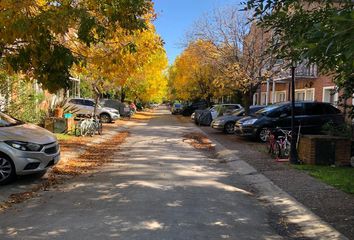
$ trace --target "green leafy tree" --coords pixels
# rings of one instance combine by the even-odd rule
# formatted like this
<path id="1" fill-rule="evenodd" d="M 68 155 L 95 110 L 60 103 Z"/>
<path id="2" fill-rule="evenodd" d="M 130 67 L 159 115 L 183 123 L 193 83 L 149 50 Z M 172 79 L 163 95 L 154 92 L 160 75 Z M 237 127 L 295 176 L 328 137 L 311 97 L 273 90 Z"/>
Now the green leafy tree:
<path id="1" fill-rule="evenodd" d="M 246 2 L 245 10 L 254 10 L 254 17 L 262 27 L 272 31 L 274 35 L 272 51 L 277 53 L 278 57 L 293 62 L 308 60 L 309 64 L 316 63 L 321 71 L 325 73 L 334 74 L 334 81 L 339 88 L 343 93 L 343 100 L 353 96 L 354 90 L 354 46 L 353 42 L 354 36 L 354 3 L 350 0 L 335 1 L 331 0 L 309 1 L 283 0 L 250 0 Z"/>

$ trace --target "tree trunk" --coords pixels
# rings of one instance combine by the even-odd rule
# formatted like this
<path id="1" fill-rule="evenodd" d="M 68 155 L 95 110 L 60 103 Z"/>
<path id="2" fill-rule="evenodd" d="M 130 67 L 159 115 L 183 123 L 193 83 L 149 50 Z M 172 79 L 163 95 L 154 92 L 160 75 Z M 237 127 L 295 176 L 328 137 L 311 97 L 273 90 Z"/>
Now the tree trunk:
<path id="1" fill-rule="evenodd" d="M 120 99 L 122 103 L 125 101 L 126 95 L 124 87 L 122 87 L 121 90 Z"/>
<path id="2" fill-rule="evenodd" d="M 96 117 L 97 113 L 97 108 L 100 96 L 100 92 L 98 86 L 99 83 L 94 83 L 93 85 L 93 89 L 95 93 L 95 104 L 94 108 L 93 117 Z"/>

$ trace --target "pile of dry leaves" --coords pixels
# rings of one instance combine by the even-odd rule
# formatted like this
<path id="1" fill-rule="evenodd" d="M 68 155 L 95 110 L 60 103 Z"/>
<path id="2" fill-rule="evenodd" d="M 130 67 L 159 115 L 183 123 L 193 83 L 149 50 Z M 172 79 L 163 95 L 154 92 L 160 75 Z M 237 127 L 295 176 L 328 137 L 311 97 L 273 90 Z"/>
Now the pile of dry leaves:
<path id="1" fill-rule="evenodd" d="M 183 142 L 184 141 L 188 143 L 194 147 L 194 148 L 202 150 L 207 150 L 211 151 L 215 149 L 214 145 L 212 143 L 208 137 L 203 134 L 199 132 L 193 132 L 183 135 L 184 138 Z"/>

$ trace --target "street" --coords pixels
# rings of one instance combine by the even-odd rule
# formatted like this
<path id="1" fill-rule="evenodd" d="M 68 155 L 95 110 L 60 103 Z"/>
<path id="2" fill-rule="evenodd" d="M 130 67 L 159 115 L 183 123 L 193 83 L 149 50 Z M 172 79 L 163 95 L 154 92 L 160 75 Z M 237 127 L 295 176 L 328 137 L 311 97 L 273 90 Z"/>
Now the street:
<path id="1" fill-rule="evenodd" d="M 105 165 L 96 172 L 79 176 L 53 188 L 40 193 L 37 197 L 15 206 L 0 215 L 0 239 L 151 239 L 289 239 L 289 227 L 279 219 L 277 213 L 266 205 L 264 201 L 259 201 L 247 178 L 225 164 L 221 164 L 211 156 L 195 149 L 183 140 L 183 135 L 198 130 L 193 124 L 182 123 L 167 111 L 159 109 L 149 122 L 141 122 L 130 130 L 131 134 L 123 145 L 117 147 L 117 151 L 112 157 L 112 162 Z M 301 238 L 295 234 L 291 239 Z"/>

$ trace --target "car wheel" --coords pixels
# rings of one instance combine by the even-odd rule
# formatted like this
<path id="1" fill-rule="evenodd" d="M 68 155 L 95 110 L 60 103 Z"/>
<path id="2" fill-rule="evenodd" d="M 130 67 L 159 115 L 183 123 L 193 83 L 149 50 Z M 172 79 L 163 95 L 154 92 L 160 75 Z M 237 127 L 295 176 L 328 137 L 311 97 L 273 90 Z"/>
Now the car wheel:
<path id="1" fill-rule="evenodd" d="M 6 184 L 9 183 L 14 180 L 16 176 L 15 167 L 11 159 L 8 157 L 4 155 L 0 155 L 0 185 Z"/>
<path id="2" fill-rule="evenodd" d="M 224 127 L 224 132 L 228 134 L 233 134 L 234 132 L 234 130 L 235 124 L 231 122 L 227 123 L 226 123 Z"/>
<path id="3" fill-rule="evenodd" d="M 106 113 L 102 113 L 100 116 L 101 121 L 104 123 L 110 123 L 112 121 L 110 115 Z"/>
<path id="4" fill-rule="evenodd" d="M 267 142 L 269 137 L 269 131 L 271 131 L 267 128 L 262 128 L 258 133 L 258 140 L 262 142 Z"/>

